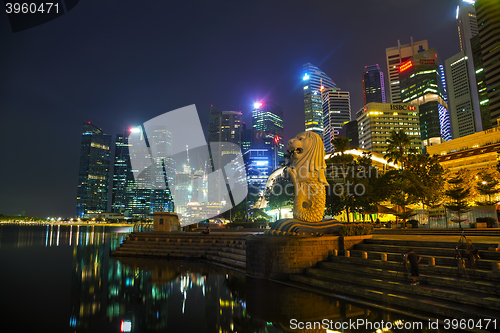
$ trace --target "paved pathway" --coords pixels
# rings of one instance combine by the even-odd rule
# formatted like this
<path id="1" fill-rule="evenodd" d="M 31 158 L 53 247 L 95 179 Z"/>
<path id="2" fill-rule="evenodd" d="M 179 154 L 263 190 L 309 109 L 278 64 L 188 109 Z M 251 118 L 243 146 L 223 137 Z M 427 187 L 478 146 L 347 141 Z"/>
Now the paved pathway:
<path id="1" fill-rule="evenodd" d="M 374 234 L 373 239 L 403 240 L 408 241 L 421 241 L 444 242 L 454 242 L 458 243 L 460 236 L 458 235 L 412 235 L 408 234 L 400 235 Z M 467 236 L 467 233 L 465 233 L 466 237 L 471 240 L 472 243 L 479 243 L 500 244 L 500 236 Z"/>

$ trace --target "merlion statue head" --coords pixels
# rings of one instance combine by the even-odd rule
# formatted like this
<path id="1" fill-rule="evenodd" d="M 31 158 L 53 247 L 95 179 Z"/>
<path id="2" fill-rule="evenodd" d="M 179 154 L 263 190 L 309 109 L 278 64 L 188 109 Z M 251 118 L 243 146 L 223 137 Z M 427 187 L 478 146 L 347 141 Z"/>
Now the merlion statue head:
<path id="1" fill-rule="evenodd" d="M 288 141 L 287 150 L 289 153 L 292 160 L 292 168 L 294 168 L 297 174 L 297 181 L 299 182 L 309 180 L 315 177 L 321 182 L 328 185 L 325 175 L 326 164 L 324 159 L 325 155 L 324 147 L 322 139 L 317 133 L 306 131 L 298 134 L 292 139 Z"/>

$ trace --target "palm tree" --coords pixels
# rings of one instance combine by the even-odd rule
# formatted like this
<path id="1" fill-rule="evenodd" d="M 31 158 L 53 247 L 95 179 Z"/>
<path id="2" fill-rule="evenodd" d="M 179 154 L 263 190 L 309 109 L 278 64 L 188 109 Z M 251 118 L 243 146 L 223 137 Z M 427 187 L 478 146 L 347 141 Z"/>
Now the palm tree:
<path id="1" fill-rule="evenodd" d="M 392 132 L 390 138 L 385 141 L 388 145 L 387 152 L 383 157 L 389 162 L 393 162 L 401 164 L 403 170 L 407 166 L 408 154 L 414 153 L 415 149 L 411 147 L 411 140 L 409 136 L 405 132 L 402 128 L 401 130 Z"/>

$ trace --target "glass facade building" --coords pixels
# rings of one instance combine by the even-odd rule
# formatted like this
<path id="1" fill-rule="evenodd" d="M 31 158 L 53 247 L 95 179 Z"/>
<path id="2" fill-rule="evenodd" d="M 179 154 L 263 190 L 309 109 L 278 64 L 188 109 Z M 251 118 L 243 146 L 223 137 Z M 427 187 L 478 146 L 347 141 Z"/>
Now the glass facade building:
<path id="1" fill-rule="evenodd" d="M 107 212 L 110 163 L 110 154 L 111 136 L 102 132 L 102 130 L 90 123 L 83 124 L 82 135 L 80 150 L 80 157 L 78 181 L 77 193 L 76 214 L 77 217 L 85 217 L 86 214 Z"/>
<path id="2" fill-rule="evenodd" d="M 331 140 L 339 135 L 341 128 L 350 121 L 350 114 L 351 110 L 350 101 L 350 96 L 349 92 L 342 91 L 338 88 L 332 88 L 328 89 L 323 89 L 322 93 L 323 119 L 323 127 L 324 125 L 323 138 L 324 147 L 326 153 L 330 153 L 332 150 Z"/>
<path id="3" fill-rule="evenodd" d="M 322 85 L 326 89 L 337 87 L 330 77 L 329 77 L 321 70 L 317 67 L 309 63 L 303 64 L 303 72 L 304 74 L 302 79 L 304 94 L 305 122 L 305 131 L 312 131 L 320 135 L 323 135 L 323 111 L 321 94 L 321 90 Z"/>
<path id="4" fill-rule="evenodd" d="M 144 149 L 146 136 L 141 127 L 130 130 L 129 135 L 116 135 L 113 180 L 112 207 L 113 212 L 124 214 L 125 219 L 133 219 L 146 218 L 154 212 L 169 211 L 174 212 L 174 204 L 170 190 L 174 181 L 175 171 L 173 158 L 167 157 L 152 157 L 150 149 Z M 149 142 L 165 147 L 148 147 L 156 151 L 164 151 L 171 155 L 172 133 L 161 127 L 152 128 L 152 133 L 148 134 Z M 142 172 L 135 176 L 131 166 L 131 158 L 133 158 Z M 135 145 L 129 144 L 129 139 L 132 134 L 138 137 Z"/>
<path id="5" fill-rule="evenodd" d="M 441 137 L 444 141 L 452 140 L 451 123 L 447 102 L 446 88 L 444 84 L 443 70 L 440 64 L 435 47 L 415 55 L 399 67 L 400 87 L 401 89 L 400 94 L 403 103 L 409 103 L 419 106 L 420 132 L 422 142 L 432 138 Z"/>
<path id="6" fill-rule="evenodd" d="M 412 37 L 410 44 L 401 45 L 398 39 L 398 46 L 387 48 L 386 51 L 386 57 L 388 72 L 390 101 L 392 103 L 399 103 L 402 101 L 399 74 L 399 69 L 400 65 L 409 60 L 415 55 L 428 49 L 428 44 L 427 40 L 417 41 L 419 42 L 414 42 Z"/>
<path id="7" fill-rule="evenodd" d="M 270 166 L 275 169 L 283 164 L 285 160 L 284 153 L 285 148 L 284 143 L 283 116 L 283 110 L 281 106 L 269 101 L 256 102 L 252 111 L 252 130 L 254 134 L 252 140 L 251 148 L 265 148 L 270 150 L 272 156 L 272 160 Z"/>
<path id="8" fill-rule="evenodd" d="M 385 93 L 384 75 L 380 68 L 378 64 L 375 65 L 365 66 L 365 70 L 362 76 L 362 81 L 363 97 L 364 105 L 373 102 L 384 103 L 386 102 Z"/>
<path id="9" fill-rule="evenodd" d="M 480 105 L 484 105 L 488 102 L 490 117 L 493 125 L 497 125 L 497 123 L 500 118 L 500 1 L 496 0 L 476 0 L 474 4 L 477 17 L 478 33 L 482 58 L 482 67 L 475 72 L 481 71 L 484 72 L 484 77 L 483 82 L 478 82 L 478 86 L 484 82 L 486 89 L 486 98 L 482 97 L 479 98 Z"/>

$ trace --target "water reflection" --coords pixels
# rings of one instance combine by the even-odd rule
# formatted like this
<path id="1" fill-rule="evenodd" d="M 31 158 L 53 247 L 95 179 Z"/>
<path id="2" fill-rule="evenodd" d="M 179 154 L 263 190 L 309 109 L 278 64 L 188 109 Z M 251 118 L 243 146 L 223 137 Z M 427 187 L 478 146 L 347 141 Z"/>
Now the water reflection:
<path id="1" fill-rule="evenodd" d="M 68 276 L 72 281 L 67 293 L 57 292 L 57 286 L 49 294 L 51 298 L 36 303 L 28 293 L 22 295 L 14 294 L 3 297 L 6 304 L 21 298 L 32 300 L 23 304 L 23 311 L 41 311 L 41 315 L 52 320 L 48 327 L 53 328 L 61 321 L 69 332 L 154 332 L 158 331 L 187 332 L 326 332 L 326 329 L 292 330 L 289 321 L 293 319 L 304 322 L 312 322 L 327 319 L 335 323 L 349 320 L 364 319 L 374 322 L 404 320 L 408 318 L 352 304 L 341 300 L 269 281 L 247 278 L 244 274 L 205 262 L 181 260 L 115 259 L 109 255 L 123 240 L 125 230 L 99 227 L 51 226 L 0 226 L 0 254 L 7 254 L 21 264 L 26 260 L 27 253 L 44 252 L 47 268 L 57 253 L 67 253 L 67 257 L 60 255 L 57 270 L 51 271 L 52 277 Z M 44 306 L 39 304 L 62 304 L 67 308 L 69 298 L 69 312 L 54 312 L 51 306 Z M 29 279 L 31 286 L 44 291 L 47 286 L 34 279 Z M 14 279 L 6 280 L 13 288 L 23 289 L 23 284 Z M 40 325 L 26 321 L 23 328 L 43 329 Z M 343 332 L 376 332 L 376 330 L 347 330 Z"/>

